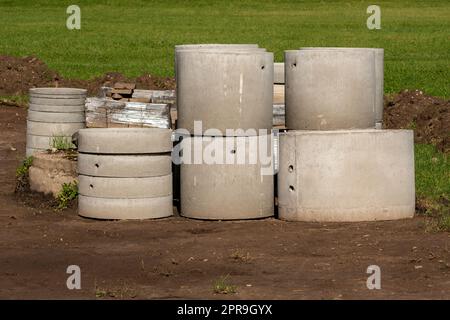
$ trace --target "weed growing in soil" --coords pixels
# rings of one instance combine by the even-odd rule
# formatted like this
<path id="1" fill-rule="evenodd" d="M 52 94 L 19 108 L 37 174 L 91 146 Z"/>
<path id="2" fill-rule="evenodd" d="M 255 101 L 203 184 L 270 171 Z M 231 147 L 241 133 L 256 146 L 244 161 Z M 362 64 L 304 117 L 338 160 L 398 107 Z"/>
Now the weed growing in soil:
<path id="1" fill-rule="evenodd" d="M 215 293 L 224 294 L 231 294 L 236 292 L 236 286 L 232 285 L 228 283 L 228 279 L 229 275 L 225 275 L 227 276 L 222 276 L 214 282 L 213 288 L 213 292 Z"/>
<path id="2" fill-rule="evenodd" d="M 73 149 L 71 138 L 64 136 L 53 136 L 51 142 L 51 146 L 53 149 L 60 150 L 69 150 Z"/>
<path id="3" fill-rule="evenodd" d="M 76 181 L 69 183 L 65 183 L 62 185 L 62 189 L 58 195 L 57 195 L 56 199 L 58 203 L 58 208 L 59 210 L 67 208 L 71 201 L 75 200 L 77 198 L 78 194 L 78 186 Z"/>
<path id="4" fill-rule="evenodd" d="M 120 286 L 115 286 L 111 289 L 98 287 L 96 281 L 95 280 L 94 287 L 95 297 L 98 298 L 113 298 L 124 299 L 135 298 L 137 295 L 136 291 L 128 285 L 123 281 L 122 282 Z"/>
<path id="5" fill-rule="evenodd" d="M 27 190 L 29 185 L 28 177 L 28 173 L 29 169 L 33 162 L 33 157 L 31 156 L 26 158 L 16 170 L 16 179 L 17 179 L 16 183 L 15 192 L 19 192 L 25 190 Z"/>
<path id="6" fill-rule="evenodd" d="M 9 106 L 24 107 L 28 104 L 28 96 L 26 95 L 0 95 L 0 102 L 1 104 Z"/>
<path id="7" fill-rule="evenodd" d="M 28 174 L 29 169 L 33 162 L 33 158 L 31 155 L 24 160 L 23 161 L 21 165 L 16 169 L 16 177 L 18 178 L 23 177 L 23 176 Z"/>

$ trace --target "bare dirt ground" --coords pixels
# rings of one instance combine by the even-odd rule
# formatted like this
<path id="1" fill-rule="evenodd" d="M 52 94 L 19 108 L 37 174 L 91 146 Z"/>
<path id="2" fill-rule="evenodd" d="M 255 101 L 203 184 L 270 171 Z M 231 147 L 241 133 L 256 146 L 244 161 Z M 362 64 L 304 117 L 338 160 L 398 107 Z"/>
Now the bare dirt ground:
<path id="1" fill-rule="evenodd" d="M 185 219 L 180 217 L 149 221 L 96 221 L 78 217 L 75 208 L 57 212 L 35 202 L 24 202 L 14 194 L 16 168 L 24 157 L 26 109 L 0 105 L 0 299 L 49 298 L 69 299 L 120 298 L 160 298 L 280 299 L 450 299 L 450 233 L 427 233 L 424 228 L 425 218 L 419 217 L 401 221 L 345 224 L 341 223 L 326 224 L 285 222 L 273 219 L 237 222 L 211 222 Z M 66 270 L 69 265 L 78 265 L 81 269 L 81 290 L 68 290 L 66 286 Z M 374 264 L 381 267 L 381 290 L 368 290 L 366 268 Z M 213 292 L 213 283 L 226 274 L 230 283 L 236 286 L 236 294 L 217 294 Z"/>

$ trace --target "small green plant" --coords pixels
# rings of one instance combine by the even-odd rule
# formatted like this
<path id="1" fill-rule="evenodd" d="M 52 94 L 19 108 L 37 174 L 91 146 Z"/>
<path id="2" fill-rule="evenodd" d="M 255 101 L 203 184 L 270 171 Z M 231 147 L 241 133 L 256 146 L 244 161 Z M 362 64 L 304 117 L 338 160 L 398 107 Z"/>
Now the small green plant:
<path id="1" fill-rule="evenodd" d="M 23 161 L 21 165 L 16 169 L 16 176 L 17 178 L 21 178 L 28 174 L 29 169 L 33 162 L 33 158 L 31 155 L 24 160 Z"/>
<path id="2" fill-rule="evenodd" d="M 62 185 L 62 189 L 58 195 L 57 194 L 58 209 L 64 209 L 68 207 L 69 203 L 73 200 L 77 198 L 78 194 L 78 186 L 76 181 L 74 181 L 70 183 L 65 183 Z"/>
<path id="3" fill-rule="evenodd" d="M 28 96 L 26 95 L 0 95 L 0 100 L 1 104 L 5 105 L 21 107 L 26 107 L 28 103 Z"/>
<path id="4" fill-rule="evenodd" d="M 70 137 L 64 136 L 53 136 L 52 138 L 50 147 L 57 150 L 68 150 L 73 149 L 73 145 Z"/>
<path id="5" fill-rule="evenodd" d="M 228 283 L 228 279 L 229 275 L 227 275 L 221 277 L 214 282 L 213 289 L 214 293 L 225 294 L 231 294 L 236 292 L 236 286 L 233 285 Z"/>
<path id="6" fill-rule="evenodd" d="M 29 169 L 31 166 L 33 162 L 33 157 L 31 156 L 23 160 L 23 161 L 20 166 L 16 169 L 16 180 L 17 178 L 15 189 L 15 193 L 28 191 L 29 187 L 29 182 L 28 175 Z"/>

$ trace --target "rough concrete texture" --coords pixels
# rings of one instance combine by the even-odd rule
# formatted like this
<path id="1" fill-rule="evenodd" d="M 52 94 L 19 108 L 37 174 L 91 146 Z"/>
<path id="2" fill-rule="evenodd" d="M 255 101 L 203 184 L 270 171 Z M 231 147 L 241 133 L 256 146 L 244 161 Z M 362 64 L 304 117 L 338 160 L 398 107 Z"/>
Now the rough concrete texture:
<path id="1" fill-rule="evenodd" d="M 262 164 L 258 156 L 258 161 L 254 164 L 249 164 L 248 160 L 243 164 L 205 164 L 180 164 L 180 179 L 181 215 L 190 218 L 222 220 L 262 218 L 272 216 L 274 212 L 274 184 L 273 175 L 261 175 Z M 207 149 L 213 143 L 219 142 L 223 147 L 223 154 L 233 156 L 245 153 L 246 159 L 250 159 L 250 155 L 254 156 L 256 152 L 249 147 L 256 144 L 257 137 L 210 137 L 211 141 L 200 141 L 201 137 L 186 137 L 180 142 L 186 146 L 197 144 L 201 146 L 202 151 Z M 228 150 L 226 140 L 232 146 Z M 183 155 L 187 154 L 183 150 Z"/>
<path id="2" fill-rule="evenodd" d="M 27 134 L 30 135 L 53 136 L 70 136 L 79 130 L 85 127 L 85 122 L 75 123 L 55 123 L 39 122 L 27 120 Z"/>
<path id="3" fill-rule="evenodd" d="M 75 106 L 84 105 L 85 103 L 85 98 L 63 98 L 65 97 L 57 98 L 43 98 L 32 96 L 29 97 L 29 102 L 32 104 L 47 105 L 68 106 Z"/>
<path id="4" fill-rule="evenodd" d="M 87 94 L 87 90 L 85 89 L 73 88 L 63 88 L 44 87 L 40 88 L 32 88 L 29 90 L 29 94 L 32 95 L 47 95 L 58 96 L 60 95 L 65 96 L 69 95 L 86 96 Z"/>
<path id="5" fill-rule="evenodd" d="M 28 110 L 28 120 L 40 122 L 55 123 L 76 123 L 85 122 L 85 112 L 79 112 L 75 113 L 75 112 L 70 113 L 62 112 L 42 112 L 38 111 Z"/>
<path id="6" fill-rule="evenodd" d="M 76 167 L 76 161 L 71 160 L 66 158 L 63 153 L 50 154 L 45 152 L 35 152 L 33 156 L 33 163 L 29 170 L 29 181 L 31 190 L 55 196 L 61 191 L 63 183 L 70 183 L 77 180 Z"/>
<path id="7" fill-rule="evenodd" d="M 200 135 L 217 135 L 205 131 L 212 128 L 220 130 L 224 136 L 226 129 L 272 129 L 273 73 L 273 53 L 250 50 L 238 52 L 226 51 L 180 51 L 176 52 L 176 59 L 178 119 L 178 128 L 187 129 L 191 134 Z M 194 132 L 194 121 L 202 121 L 202 132 Z"/>
<path id="8" fill-rule="evenodd" d="M 150 177 L 168 175 L 172 172 L 172 163 L 170 155 L 101 155 L 78 153 L 78 173 L 84 175 L 99 177 L 124 177 L 129 178 Z"/>
<path id="9" fill-rule="evenodd" d="M 51 136 L 43 136 L 31 135 L 27 135 L 27 146 L 28 148 L 37 149 L 42 149 L 44 150 L 52 148 L 53 144 L 53 139 L 55 139 L 55 137 Z M 70 141 L 70 147 L 72 148 L 76 148 L 74 147 L 76 146 L 71 143 L 71 136 L 65 136 L 64 139 L 69 143 Z"/>
<path id="10" fill-rule="evenodd" d="M 414 150 L 412 130 L 370 130 L 314 131 L 290 131 L 280 135 L 280 166 L 278 174 L 278 202 L 280 219 L 292 221 L 357 221 L 390 220 L 413 217 L 415 209 Z"/>
<path id="11" fill-rule="evenodd" d="M 47 150 L 45 149 L 40 149 L 27 147 L 26 150 L 26 157 L 33 156 L 34 154 L 38 152 L 43 152 Z"/>
<path id="12" fill-rule="evenodd" d="M 106 154 L 141 154 L 162 153 L 171 152 L 172 148 L 172 130 L 168 129 L 154 128 L 91 128 L 78 130 L 78 151 L 83 153 Z"/>
<path id="13" fill-rule="evenodd" d="M 79 195 L 78 200 L 78 212 L 80 216 L 98 219 L 150 219 L 168 217 L 173 215 L 172 195 L 164 197 L 133 199 L 122 199 L 98 198 Z"/>
<path id="14" fill-rule="evenodd" d="M 127 199 L 148 198 L 168 196 L 172 194 L 172 174 L 154 177 L 136 178 L 123 178 L 97 177 L 78 175 L 79 185 L 79 193 L 84 196 L 104 198 L 120 198 Z"/>
<path id="15" fill-rule="evenodd" d="M 380 84 L 377 84 L 376 57 L 375 50 L 346 50 L 309 49 L 307 50 L 299 50 L 285 51 L 286 103 L 286 125 L 288 129 L 301 130 L 328 130 L 362 128 L 374 128 L 377 118 L 376 104 L 379 93 Z"/>
<path id="16" fill-rule="evenodd" d="M 285 84 L 285 70 L 284 63 L 274 63 L 274 84 Z"/>
<path id="17" fill-rule="evenodd" d="M 71 113 L 77 113 L 84 112 L 85 110 L 85 106 L 83 105 L 70 106 L 54 105 L 45 105 L 33 104 L 29 104 L 29 108 L 28 109 L 29 111 L 50 112 Z"/>
<path id="18" fill-rule="evenodd" d="M 330 47 L 319 48 L 317 47 L 302 47 L 301 50 L 315 50 L 319 49 L 326 50 L 338 50 L 343 51 L 347 50 L 352 51 L 359 51 L 357 50 L 366 51 L 370 51 L 374 52 L 375 56 L 375 72 L 376 82 L 375 111 L 376 123 L 381 124 L 383 119 L 384 97 L 384 49 L 380 48 L 352 48 Z"/>

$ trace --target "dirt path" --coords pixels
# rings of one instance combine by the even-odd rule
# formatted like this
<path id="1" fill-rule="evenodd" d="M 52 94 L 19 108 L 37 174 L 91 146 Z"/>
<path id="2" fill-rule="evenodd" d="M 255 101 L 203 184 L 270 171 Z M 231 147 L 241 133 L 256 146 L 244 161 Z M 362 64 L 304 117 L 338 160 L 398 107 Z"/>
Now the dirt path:
<path id="1" fill-rule="evenodd" d="M 16 168 L 24 154 L 26 110 L 0 105 L 0 298 L 92 298 L 103 296 L 110 298 L 209 298 L 252 299 L 362 299 L 423 298 L 450 299 L 450 235 L 446 233 L 426 233 L 423 226 L 425 221 L 418 217 L 407 221 L 342 224 L 289 223 L 271 219 L 241 222 L 205 222 L 177 217 L 153 221 L 131 222 L 96 221 L 79 218 L 73 209 L 58 213 L 48 209 L 33 208 L 20 203 L 13 195 Z M 66 268 L 73 264 L 81 267 L 82 289 L 69 291 L 66 287 Z M 381 267 L 382 290 L 370 290 L 366 289 L 367 267 L 373 263 Z M 220 277 L 228 274 L 230 283 L 236 286 L 237 293 L 226 295 L 213 293 L 213 283 Z"/>

